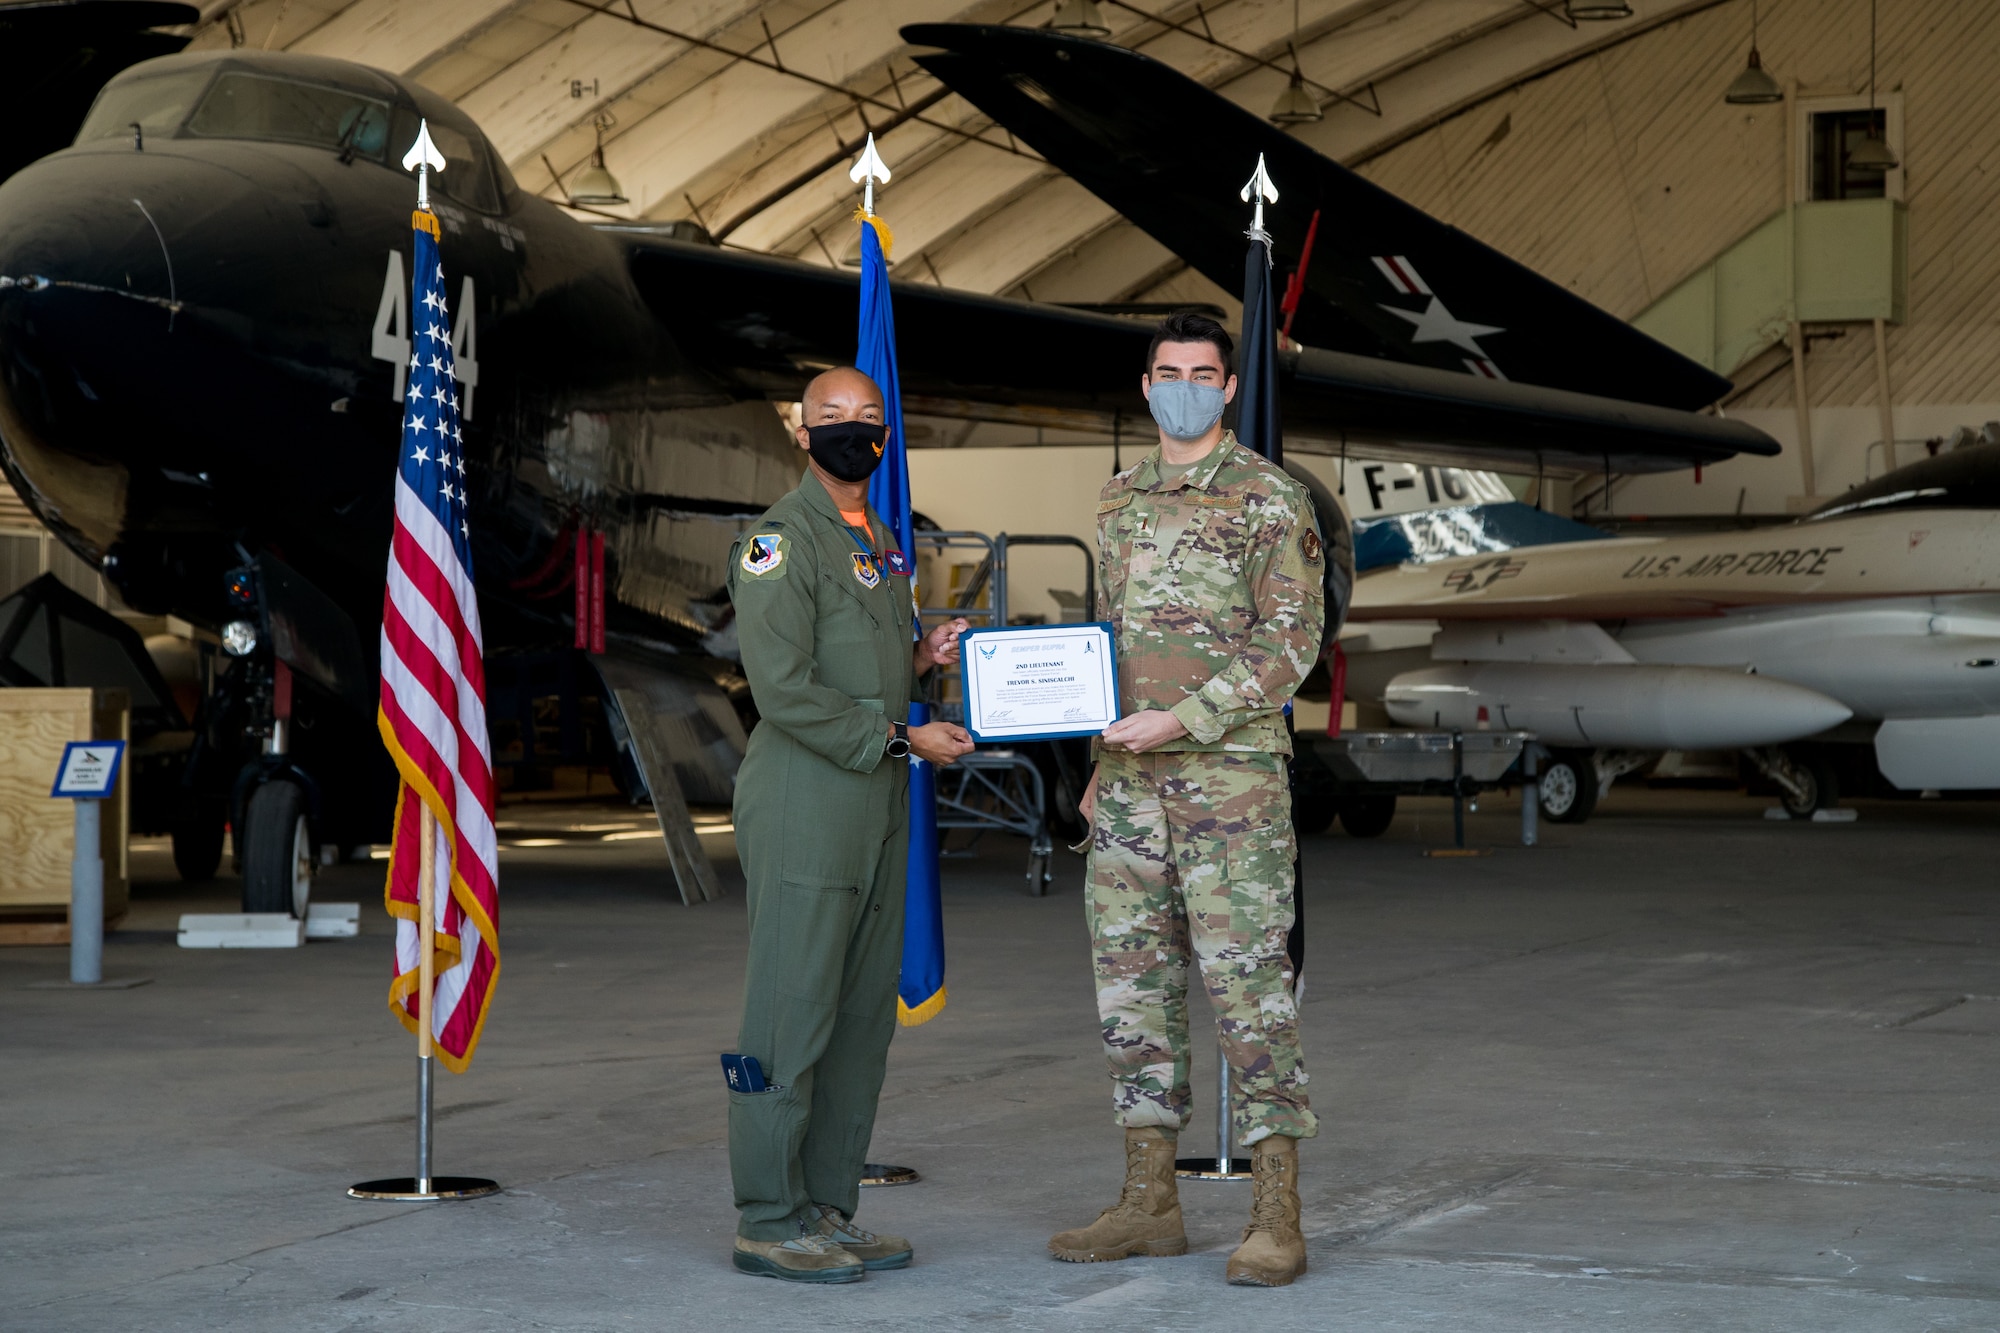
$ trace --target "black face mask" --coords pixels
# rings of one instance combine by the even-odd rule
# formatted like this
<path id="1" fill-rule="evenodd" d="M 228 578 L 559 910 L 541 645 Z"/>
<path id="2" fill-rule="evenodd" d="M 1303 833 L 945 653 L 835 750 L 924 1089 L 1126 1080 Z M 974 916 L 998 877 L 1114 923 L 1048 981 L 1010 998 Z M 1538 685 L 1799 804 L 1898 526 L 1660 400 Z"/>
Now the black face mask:
<path id="1" fill-rule="evenodd" d="M 880 464 L 887 433 L 886 425 L 862 421 L 847 421 L 807 427 L 810 458 L 830 475 L 843 482 L 857 483 L 868 479 Z"/>

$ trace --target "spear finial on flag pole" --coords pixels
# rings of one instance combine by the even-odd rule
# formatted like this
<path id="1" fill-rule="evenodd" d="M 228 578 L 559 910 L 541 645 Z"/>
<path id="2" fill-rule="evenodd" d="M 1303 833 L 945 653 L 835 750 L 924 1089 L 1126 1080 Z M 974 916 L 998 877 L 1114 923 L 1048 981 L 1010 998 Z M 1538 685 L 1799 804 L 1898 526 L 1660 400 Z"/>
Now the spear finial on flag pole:
<path id="1" fill-rule="evenodd" d="M 850 170 L 850 180 L 864 185 L 864 196 L 863 209 L 866 214 L 873 216 L 874 187 L 877 180 L 886 185 L 891 180 L 891 172 L 878 153 L 872 132 L 870 132 L 861 156 Z"/>
<path id="2" fill-rule="evenodd" d="M 1270 239 L 1263 226 L 1263 207 L 1265 203 L 1276 203 L 1279 198 L 1279 192 L 1268 173 L 1263 156 L 1260 152 L 1255 172 L 1239 193 L 1239 198 L 1246 203 L 1254 202 L 1254 213 L 1249 236 L 1254 239 L 1261 239 L 1268 245 Z"/>
<path id="3" fill-rule="evenodd" d="M 394 520 L 381 634 L 381 690 L 378 726 L 401 782 L 384 900 L 397 928 L 389 1007 L 418 1039 L 416 1169 L 412 1177 L 367 1181 L 348 1190 L 352 1197 L 412 1201 L 475 1197 L 498 1191 L 491 1179 L 433 1175 L 431 1145 L 435 1064 L 463 1073 L 473 1056 L 498 974 L 497 838 L 493 823 L 495 790 L 485 712 L 482 638 L 469 535 L 466 443 L 460 416 L 438 219 L 429 211 L 428 174 L 446 165 L 423 123 L 403 165 L 418 172 L 418 211 L 412 216 L 413 285 L 408 332 L 412 348 L 399 459 L 393 483 Z"/>
<path id="4" fill-rule="evenodd" d="M 401 162 L 405 170 L 414 170 L 418 172 L 418 209 L 429 212 L 428 175 L 432 169 L 441 172 L 446 169 L 446 162 L 428 132 L 427 119 L 421 119 L 417 139 Z"/>

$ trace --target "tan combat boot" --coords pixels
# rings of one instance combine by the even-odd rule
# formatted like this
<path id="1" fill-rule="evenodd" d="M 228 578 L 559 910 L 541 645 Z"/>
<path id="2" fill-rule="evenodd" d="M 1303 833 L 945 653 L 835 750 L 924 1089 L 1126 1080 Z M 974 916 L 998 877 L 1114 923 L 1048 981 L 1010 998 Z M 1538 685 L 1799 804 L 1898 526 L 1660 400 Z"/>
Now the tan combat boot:
<path id="1" fill-rule="evenodd" d="M 1255 1194 L 1251 1220 L 1242 1242 L 1227 1261 L 1226 1279 L 1229 1284 L 1272 1287 L 1288 1285 L 1308 1268 L 1300 1222 L 1301 1205 L 1297 1186 L 1298 1159 L 1296 1138 L 1274 1134 L 1254 1145 L 1252 1163 Z"/>
<path id="2" fill-rule="evenodd" d="M 1048 1242 L 1052 1257 L 1068 1262 L 1095 1262 L 1120 1260 L 1137 1255 L 1177 1256 L 1186 1254 L 1188 1248 L 1178 1196 L 1175 1169 L 1176 1137 L 1157 1127 L 1126 1129 L 1127 1176 L 1118 1202 L 1101 1213 L 1096 1221 L 1085 1227 L 1059 1233 Z"/>

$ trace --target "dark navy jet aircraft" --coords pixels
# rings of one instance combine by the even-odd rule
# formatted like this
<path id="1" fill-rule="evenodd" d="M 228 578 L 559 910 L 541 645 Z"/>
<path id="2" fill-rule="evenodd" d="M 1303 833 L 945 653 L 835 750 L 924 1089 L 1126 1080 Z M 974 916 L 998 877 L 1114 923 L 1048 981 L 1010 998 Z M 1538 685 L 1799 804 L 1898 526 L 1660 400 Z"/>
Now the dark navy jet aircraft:
<path id="1" fill-rule="evenodd" d="M 248 51 L 155 55 L 174 40 L 141 27 L 189 21 L 183 6 L 116 2 L 0 6 L 0 71 L 62 71 L 98 93 L 68 146 L 20 167 L 0 188 L 0 464 L 25 503 L 141 612 L 170 613 L 217 632 L 233 661 L 202 706 L 170 820 L 183 873 L 212 874 L 232 823 L 250 910 L 300 910 L 317 847 L 383 840 L 392 781 L 373 731 L 376 647 L 412 317 L 406 261 L 414 186 L 397 164 L 424 119 L 448 163 L 432 186 L 452 300 L 447 313 L 462 397 L 472 542 L 489 652 L 570 646 L 577 629 L 572 554 L 582 533 L 603 536 L 606 646 L 595 661 L 619 699 L 645 700 L 658 739 L 640 770 L 659 807 L 728 799 L 750 703 L 735 657 L 723 562 L 743 525 L 797 482 L 800 457 L 771 403 L 795 397 L 807 374 L 853 357 L 857 280 L 838 271 L 716 247 L 688 225 L 583 224 L 518 186 L 479 128 L 448 102 L 410 81 L 344 61 Z M 1317 439 L 1420 445 L 1480 464 L 1640 472 L 1776 449 L 1747 426 L 1693 413 L 1728 385 L 1454 231 L 1432 248 L 1424 270 L 1475 291 L 1485 275 L 1505 291 L 1514 343 L 1615 337 L 1626 374 L 1614 399 L 1522 371 L 1513 383 L 1414 355 L 1393 361 L 1351 329 L 1403 327 L 1374 300 L 1317 284 L 1309 332 L 1325 329 L 1337 346 L 1288 355 L 1282 388 L 1288 428 Z M 898 283 L 903 391 L 926 410 L 993 419 L 1047 407 L 1129 421 L 1144 411 L 1131 385 L 1150 331 L 1110 315 Z M 1025 104 L 991 93 L 992 69 L 961 53 L 937 72 L 1011 125 L 1064 104 L 1059 80 L 1002 76 Z M 1123 147 L 1102 162 L 1068 142 L 1043 150 L 1102 193 L 1122 173 L 1142 187 L 1161 165 Z M 1408 207 L 1309 153 L 1327 208 Z M 1240 256 L 1241 218 L 1223 207 L 1205 225 Z M 1090 45 L 1028 33 L 1050 61 Z M 1118 77 L 1155 79 L 1165 67 L 1127 55 Z M 684 894 L 702 872 L 676 856 Z M 1218 171 L 1247 175 L 1217 148 Z"/>

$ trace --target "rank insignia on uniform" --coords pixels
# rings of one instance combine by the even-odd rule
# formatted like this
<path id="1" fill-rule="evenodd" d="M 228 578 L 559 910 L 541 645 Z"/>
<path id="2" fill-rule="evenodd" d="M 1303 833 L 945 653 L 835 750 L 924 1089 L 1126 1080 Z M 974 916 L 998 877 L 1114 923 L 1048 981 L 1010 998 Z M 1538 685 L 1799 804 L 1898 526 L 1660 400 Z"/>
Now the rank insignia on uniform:
<path id="1" fill-rule="evenodd" d="M 857 551 L 851 553 L 854 565 L 854 574 L 858 582 L 865 588 L 872 589 L 879 585 L 882 576 L 876 562 L 876 558 L 870 553 Z"/>
<path id="2" fill-rule="evenodd" d="M 909 577 L 912 571 L 908 560 L 903 551 L 893 549 L 886 551 L 884 557 L 886 564 L 887 572 L 892 575 L 902 577 Z"/>
<path id="3" fill-rule="evenodd" d="M 784 559 L 783 535 L 778 533 L 763 533 L 751 537 L 745 544 L 739 565 L 745 573 L 755 576 L 769 574 L 780 566 Z"/>
<path id="4" fill-rule="evenodd" d="M 1310 564 L 1316 564 L 1320 561 L 1322 550 L 1321 540 L 1316 532 L 1307 527 L 1301 535 L 1301 549 L 1306 562 Z"/>

